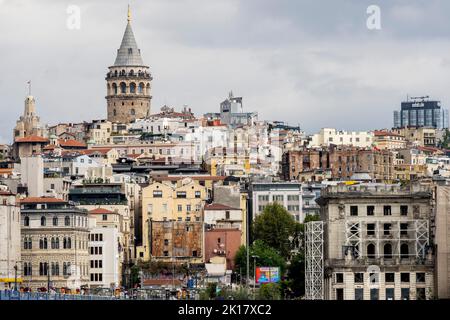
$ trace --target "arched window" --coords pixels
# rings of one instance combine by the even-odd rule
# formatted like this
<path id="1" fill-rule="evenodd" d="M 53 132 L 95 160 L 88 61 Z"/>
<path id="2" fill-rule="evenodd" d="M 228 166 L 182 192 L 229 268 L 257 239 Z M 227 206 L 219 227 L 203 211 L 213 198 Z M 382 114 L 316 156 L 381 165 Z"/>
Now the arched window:
<path id="1" fill-rule="evenodd" d="M 41 226 L 46 226 L 46 219 L 43 215 L 41 218 Z"/>
<path id="2" fill-rule="evenodd" d="M 116 109 L 113 109 L 113 116 L 116 116 L 117 114 Z"/>
<path id="3" fill-rule="evenodd" d="M 32 249 L 32 239 L 30 236 L 28 239 L 28 247 L 27 245 L 28 249 Z"/>
<path id="4" fill-rule="evenodd" d="M 51 249 L 55 249 L 55 239 L 53 238 L 51 238 Z"/>
<path id="5" fill-rule="evenodd" d="M 55 239 L 55 248 L 58 249 L 59 249 L 60 245 L 59 244 L 60 242 L 58 237 L 56 238 Z"/>
<path id="6" fill-rule="evenodd" d="M 59 276 L 59 264 L 57 261 L 55 264 L 55 275 L 58 276 Z"/>
<path id="7" fill-rule="evenodd" d="M 44 246 L 44 249 L 48 249 L 48 243 L 47 238 L 44 238 L 43 242 Z"/>
<path id="8" fill-rule="evenodd" d="M 408 258 L 409 254 L 409 248 L 408 244 L 404 243 L 403 243 L 400 248 L 400 252 L 401 258 Z"/>
<path id="9" fill-rule="evenodd" d="M 373 244 L 369 244 L 367 247 L 367 257 L 372 259 L 375 258 L 375 245 Z"/>
<path id="10" fill-rule="evenodd" d="M 66 276 L 67 274 L 67 265 L 65 261 L 63 264 L 63 275 Z"/>
<path id="11" fill-rule="evenodd" d="M 122 94 L 125 94 L 126 92 L 126 84 L 123 82 L 121 82 L 120 85 L 120 89 Z"/>
<path id="12" fill-rule="evenodd" d="M 67 240 L 67 249 L 71 249 L 71 239 L 70 236 Z"/>
<path id="13" fill-rule="evenodd" d="M 44 248 L 43 239 L 40 239 L 39 242 L 39 249 L 43 249 Z"/>
<path id="14" fill-rule="evenodd" d="M 131 115 L 135 115 L 135 109 L 131 109 L 131 112 L 130 110 Z"/>
<path id="15" fill-rule="evenodd" d="M 117 94 L 117 87 L 116 83 L 114 83 L 112 84 L 113 94 Z"/>
<path id="16" fill-rule="evenodd" d="M 53 218 L 53 226 L 57 226 L 58 224 L 58 218 L 59 217 L 55 216 Z"/>
<path id="17" fill-rule="evenodd" d="M 64 237 L 63 240 L 63 249 L 67 249 L 67 238 Z"/>
<path id="18" fill-rule="evenodd" d="M 119 71 L 115 70 L 114 75 L 116 78 L 118 76 L 118 72 Z"/>
<path id="19" fill-rule="evenodd" d="M 144 90 L 144 85 L 143 83 L 139 83 L 138 89 L 138 93 L 141 94 L 143 94 Z"/>
<path id="20" fill-rule="evenodd" d="M 67 216 L 65 218 L 65 226 L 70 226 L 70 218 L 71 217 Z"/>
<path id="21" fill-rule="evenodd" d="M 55 264 L 53 261 L 51 264 L 51 275 L 53 275 L 54 276 L 56 272 Z"/>
<path id="22" fill-rule="evenodd" d="M 130 82 L 130 93 L 134 93 L 132 94 L 136 93 L 136 85 L 133 81 L 131 84 Z"/>
<path id="23" fill-rule="evenodd" d="M 134 71 L 132 68 L 129 73 L 130 76 L 134 76 Z"/>
<path id="24" fill-rule="evenodd" d="M 387 259 L 392 259 L 392 245 L 388 243 L 384 245 L 384 258 Z"/>
<path id="25" fill-rule="evenodd" d="M 29 218 L 30 217 L 26 216 L 24 218 L 24 226 L 29 226 Z"/>
<path id="26" fill-rule="evenodd" d="M 125 75 L 126 73 L 124 69 L 121 71 L 121 75 Z"/>

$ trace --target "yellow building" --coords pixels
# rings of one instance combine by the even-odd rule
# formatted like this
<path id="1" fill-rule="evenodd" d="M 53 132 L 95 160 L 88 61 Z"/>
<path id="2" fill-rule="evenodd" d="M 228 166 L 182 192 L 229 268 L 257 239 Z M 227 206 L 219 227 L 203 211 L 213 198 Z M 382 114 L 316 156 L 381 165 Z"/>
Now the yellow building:
<path id="1" fill-rule="evenodd" d="M 191 178 L 186 178 L 180 184 L 174 185 L 167 183 L 155 182 L 142 189 L 142 230 L 143 237 L 142 242 L 142 246 L 137 248 L 137 257 L 145 261 L 150 260 L 150 252 L 149 229 L 150 221 L 184 221 L 199 222 L 203 221 L 203 210 L 205 202 L 207 198 L 207 188 L 195 182 Z"/>

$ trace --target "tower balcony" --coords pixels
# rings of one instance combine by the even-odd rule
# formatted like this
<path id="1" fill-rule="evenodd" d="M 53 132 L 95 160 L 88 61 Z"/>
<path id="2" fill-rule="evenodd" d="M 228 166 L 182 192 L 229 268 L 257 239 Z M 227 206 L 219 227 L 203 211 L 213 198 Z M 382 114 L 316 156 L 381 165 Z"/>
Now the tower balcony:
<path id="1" fill-rule="evenodd" d="M 143 79 L 151 81 L 153 80 L 153 78 L 150 73 L 145 73 L 137 74 L 139 73 L 131 74 L 120 74 L 108 73 L 105 78 L 105 80 L 143 80 Z"/>

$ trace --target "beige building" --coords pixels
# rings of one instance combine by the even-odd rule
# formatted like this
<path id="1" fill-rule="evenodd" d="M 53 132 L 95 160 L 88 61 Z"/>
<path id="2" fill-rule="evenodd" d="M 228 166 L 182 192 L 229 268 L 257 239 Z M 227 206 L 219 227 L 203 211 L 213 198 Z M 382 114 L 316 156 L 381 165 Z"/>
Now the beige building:
<path id="1" fill-rule="evenodd" d="M 5 185 L 0 185 L 0 290 L 8 288 L 14 288 L 15 283 L 17 283 L 19 288 L 22 279 L 21 251 L 20 228 L 20 211 L 16 204 L 16 197 Z"/>
<path id="2" fill-rule="evenodd" d="M 433 128 L 429 128 L 423 127 L 417 128 L 410 127 L 406 128 L 399 128 L 393 129 L 394 132 L 400 135 L 405 137 L 406 141 L 411 145 L 417 147 L 435 147 L 437 142 L 437 129 Z"/>
<path id="3" fill-rule="evenodd" d="M 394 132 L 384 131 L 375 131 L 374 134 L 373 145 L 377 148 L 381 150 L 387 150 L 404 149 L 406 146 L 406 140 L 404 136 L 400 134 Z"/>
<path id="4" fill-rule="evenodd" d="M 87 134 L 86 140 L 91 144 L 97 145 L 102 144 L 107 144 L 111 142 L 112 124 L 110 121 L 104 120 L 95 120 L 88 125 Z"/>
<path id="5" fill-rule="evenodd" d="M 21 233 L 22 251 L 21 256 L 24 281 L 22 285 L 35 291 L 41 288 L 47 289 L 49 285 L 57 291 L 62 288 L 68 288 L 73 291 L 88 285 L 89 280 L 88 221 L 88 211 L 77 208 L 63 199 L 44 197 L 31 197 L 20 200 L 21 220 Z"/>
<path id="6" fill-rule="evenodd" d="M 362 132 L 350 132 L 337 130 L 333 128 L 322 128 L 319 133 L 313 135 L 309 144 L 311 147 L 330 146 L 331 144 L 338 145 L 349 145 L 362 148 L 371 147 L 373 141 L 374 135 L 372 132 L 360 131 Z"/>
<path id="7" fill-rule="evenodd" d="M 325 269 L 324 290 L 324 298 L 331 300 L 410 300 L 431 299 L 435 298 L 434 285 L 434 260 L 430 227 L 432 215 L 432 195 L 429 188 L 420 185 L 402 188 L 398 185 L 369 184 L 348 186 L 344 185 L 330 186 L 322 192 L 321 196 L 317 201 L 321 207 L 321 217 L 324 222 L 324 265 Z"/>
<path id="8" fill-rule="evenodd" d="M 142 189 L 142 225 L 143 245 L 137 248 L 138 258 L 147 261 L 150 259 L 150 245 L 149 238 L 151 221 L 203 222 L 203 208 L 208 195 L 205 187 L 196 183 L 187 177 L 180 185 L 175 187 L 171 185 L 158 182 L 155 182 Z"/>

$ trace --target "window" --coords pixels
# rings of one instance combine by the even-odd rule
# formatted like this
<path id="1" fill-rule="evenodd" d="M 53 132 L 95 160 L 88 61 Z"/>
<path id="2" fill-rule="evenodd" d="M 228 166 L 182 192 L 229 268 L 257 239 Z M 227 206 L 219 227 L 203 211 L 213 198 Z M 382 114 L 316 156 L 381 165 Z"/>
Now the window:
<path id="1" fill-rule="evenodd" d="M 163 252 L 164 257 L 165 256 L 169 256 L 169 252 L 167 250 Z"/>
<path id="2" fill-rule="evenodd" d="M 373 244 L 369 244 L 367 247 L 367 257 L 371 259 L 374 259 L 375 257 L 375 245 Z"/>
<path id="3" fill-rule="evenodd" d="M 384 245 L 384 258 L 387 259 L 392 259 L 392 245 L 388 243 Z"/>
<path id="4" fill-rule="evenodd" d="M 367 214 L 368 216 L 372 216 L 374 215 L 375 207 L 373 206 L 367 206 Z"/>
<path id="5" fill-rule="evenodd" d="M 410 289 L 408 288 L 401 288 L 401 300 L 409 300 L 410 298 Z"/>
<path id="6" fill-rule="evenodd" d="M 385 282 L 388 283 L 394 283 L 395 281 L 395 273 L 385 273 Z"/>
<path id="7" fill-rule="evenodd" d="M 386 300 L 394 300 L 394 288 L 386 288 Z"/>
<path id="8" fill-rule="evenodd" d="M 186 211 L 189 212 L 191 211 L 191 205 L 189 204 L 187 205 L 186 206 Z"/>
<path id="9" fill-rule="evenodd" d="M 336 300 L 344 300 L 344 290 L 343 288 L 340 288 L 336 289 Z"/>
<path id="10" fill-rule="evenodd" d="M 363 300 L 364 298 L 364 289 L 362 288 L 356 288 L 355 291 L 355 300 Z"/>
<path id="11" fill-rule="evenodd" d="M 195 191 L 195 198 L 201 198 L 201 191 Z"/>
<path id="12" fill-rule="evenodd" d="M 162 198 L 162 191 L 160 190 L 154 190 L 153 193 L 153 197 L 156 198 Z"/>
<path id="13" fill-rule="evenodd" d="M 402 259 L 405 259 L 409 257 L 409 248 L 408 244 L 404 243 L 402 245 L 401 243 L 400 250 L 400 255 Z"/>
<path id="14" fill-rule="evenodd" d="M 354 276 L 354 282 L 357 283 L 363 283 L 364 281 L 364 274 L 362 273 L 355 273 Z"/>
<path id="15" fill-rule="evenodd" d="M 385 223 L 384 226 L 384 233 L 385 237 L 386 235 L 390 235 L 390 231 L 392 226 L 390 223 Z"/>
<path id="16" fill-rule="evenodd" d="M 401 273 L 401 282 L 405 283 L 409 283 L 410 281 L 410 273 Z"/>
<path id="17" fill-rule="evenodd" d="M 26 216 L 24 218 L 24 226 L 29 226 L 29 218 L 30 217 Z"/>
<path id="18" fill-rule="evenodd" d="M 356 206 L 351 206 L 350 209 L 350 215 L 353 216 L 358 216 L 358 207 Z"/>
<path id="19" fill-rule="evenodd" d="M 387 205 L 383 207 L 383 211 L 385 216 L 387 216 L 391 215 L 391 206 Z"/>
<path id="20" fill-rule="evenodd" d="M 426 300 L 426 295 L 425 288 L 417 288 L 416 291 L 416 300 Z"/>
<path id="21" fill-rule="evenodd" d="M 41 218 L 41 226 L 46 226 L 46 219 L 43 215 Z"/>
<path id="22" fill-rule="evenodd" d="M 407 235 L 408 233 L 408 223 L 401 223 L 400 226 L 400 234 L 403 235 Z"/>
<path id="23" fill-rule="evenodd" d="M 336 283 L 343 283 L 344 281 L 344 277 L 343 273 L 336 273 Z"/>
<path id="24" fill-rule="evenodd" d="M 197 250 L 193 250 L 192 252 L 192 256 L 195 257 L 197 257 Z"/>
<path id="25" fill-rule="evenodd" d="M 108 218 L 107 214 L 103 214 L 102 217 L 102 221 L 107 221 L 108 219 Z"/>
<path id="26" fill-rule="evenodd" d="M 408 206 L 404 205 L 400 206 L 400 212 L 402 216 L 407 216 L 408 212 Z"/>
<path id="27" fill-rule="evenodd" d="M 374 234 L 375 236 L 375 224 L 367 224 L 367 235 L 373 236 Z"/>
<path id="28" fill-rule="evenodd" d="M 273 201 L 276 202 L 283 202 L 284 200 L 284 196 L 282 195 L 274 195 L 273 197 Z"/>
<path id="29" fill-rule="evenodd" d="M 168 239 L 164 239 L 164 245 L 167 246 L 169 245 L 169 240 Z"/>
<path id="30" fill-rule="evenodd" d="M 182 211 L 182 205 L 179 204 L 177 207 L 179 213 L 180 212 Z"/>
<path id="31" fill-rule="evenodd" d="M 370 289 L 370 300 L 379 300 L 379 289 Z"/>
<path id="32" fill-rule="evenodd" d="M 186 198 L 186 192 L 184 191 L 180 191 L 176 193 L 177 198 Z"/>
<path id="33" fill-rule="evenodd" d="M 134 93 L 132 94 L 136 93 L 136 85 L 135 83 L 131 83 L 130 86 L 130 93 Z"/>
<path id="34" fill-rule="evenodd" d="M 65 218 L 65 226 L 70 226 L 70 218 L 71 217 L 67 216 Z"/>
<path id="35" fill-rule="evenodd" d="M 230 211 L 225 211 L 225 219 L 228 220 L 230 219 Z"/>
<path id="36" fill-rule="evenodd" d="M 425 283 L 426 278 L 425 273 L 416 273 L 416 282 L 419 283 Z"/>

